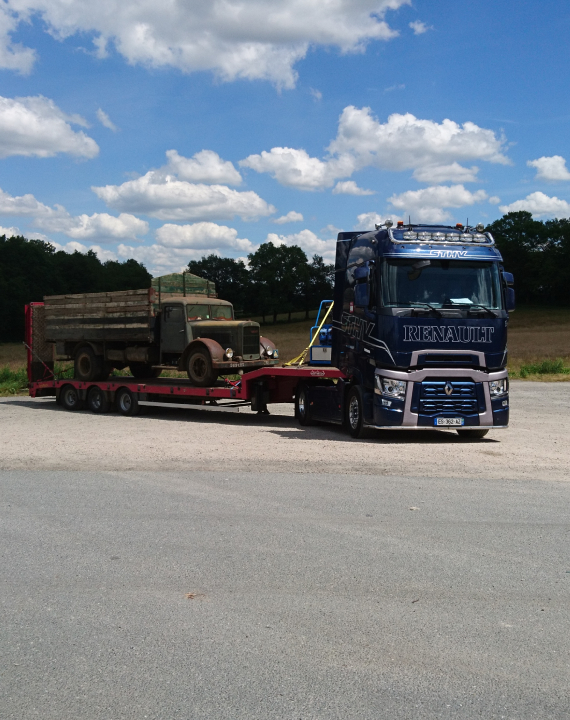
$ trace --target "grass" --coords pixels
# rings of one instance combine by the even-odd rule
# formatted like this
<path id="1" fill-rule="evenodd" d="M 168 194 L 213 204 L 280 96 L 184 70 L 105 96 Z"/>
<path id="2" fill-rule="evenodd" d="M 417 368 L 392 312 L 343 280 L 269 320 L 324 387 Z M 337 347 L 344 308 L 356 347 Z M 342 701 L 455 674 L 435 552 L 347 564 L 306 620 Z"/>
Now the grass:
<path id="1" fill-rule="evenodd" d="M 528 306 L 519 308 L 510 317 L 508 335 L 509 360 L 508 365 L 510 376 L 515 379 L 549 381 L 570 381 L 570 308 L 557 308 Z M 314 320 L 304 320 L 304 312 L 290 324 L 283 322 L 287 316 L 279 316 L 277 324 L 264 323 L 261 328 L 261 334 L 273 341 L 279 349 L 281 363 L 285 362 L 299 355 L 308 345 Z M 26 362 L 26 350 L 22 343 L 0 344 L 0 396 L 5 396 L 25 393 L 27 389 Z M 72 376 L 72 368 L 70 363 L 56 364 L 56 373 Z M 184 373 L 165 371 L 161 377 L 187 377 Z M 127 375 L 129 370 L 115 371 L 116 375 Z"/>

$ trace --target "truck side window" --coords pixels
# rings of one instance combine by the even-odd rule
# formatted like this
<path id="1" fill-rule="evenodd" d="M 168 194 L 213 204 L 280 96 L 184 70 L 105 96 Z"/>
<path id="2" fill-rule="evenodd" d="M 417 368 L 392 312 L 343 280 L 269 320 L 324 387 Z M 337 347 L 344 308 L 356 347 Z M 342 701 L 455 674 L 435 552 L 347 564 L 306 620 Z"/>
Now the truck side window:
<path id="1" fill-rule="evenodd" d="M 176 323 L 180 324 L 184 320 L 182 306 L 166 306 L 164 309 L 164 321 L 167 323 Z"/>

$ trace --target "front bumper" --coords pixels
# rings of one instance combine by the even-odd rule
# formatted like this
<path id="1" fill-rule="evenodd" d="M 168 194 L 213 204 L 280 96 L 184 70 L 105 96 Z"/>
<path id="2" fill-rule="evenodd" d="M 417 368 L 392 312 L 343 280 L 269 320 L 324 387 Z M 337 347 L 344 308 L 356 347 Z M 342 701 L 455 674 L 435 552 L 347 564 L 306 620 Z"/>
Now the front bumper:
<path id="1" fill-rule="evenodd" d="M 425 369 L 409 372 L 386 370 L 377 370 L 376 374 L 382 377 L 407 382 L 405 398 L 396 398 L 388 396 L 376 388 L 374 394 L 371 423 L 376 427 L 390 427 L 422 429 L 442 429 L 434 424 L 437 417 L 461 417 L 464 421 L 463 428 L 495 429 L 508 427 L 509 417 L 509 399 L 508 392 L 498 397 L 490 397 L 489 382 L 507 378 L 507 370 L 503 370 L 489 373 L 465 368 L 441 369 Z M 453 387 L 452 393 L 449 397 L 437 395 L 437 387 L 448 381 Z"/>
<path id="2" fill-rule="evenodd" d="M 247 372 L 259 369 L 265 367 L 271 367 L 276 365 L 281 361 L 278 359 L 267 360 L 261 359 L 256 360 L 244 361 L 213 361 L 211 366 L 221 374 L 235 374 L 240 371 Z"/>

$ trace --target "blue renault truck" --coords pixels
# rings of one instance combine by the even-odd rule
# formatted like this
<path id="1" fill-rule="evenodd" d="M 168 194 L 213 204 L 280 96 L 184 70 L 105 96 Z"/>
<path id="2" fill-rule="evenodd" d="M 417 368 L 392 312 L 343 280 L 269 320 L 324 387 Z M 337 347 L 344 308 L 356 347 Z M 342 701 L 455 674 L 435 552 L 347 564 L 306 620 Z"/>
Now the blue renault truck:
<path id="1" fill-rule="evenodd" d="M 296 416 L 302 425 L 320 421 L 346 425 L 352 437 L 362 437 L 371 429 L 454 429 L 465 438 L 481 438 L 491 429 L 507 428 L 509 417 L 509 392 L 507 368 L 507 331 L 509 314 L 514 308 L 513 276 L 504 270 L 502 258 L 490 233 L 484 231 L 484 227 L 405 225 L 400 220 L 395 227 L 390 220 L 369 232 L 340 232 L 337 241 L 332 322 L 318 332 L 315 367 L 329 362 L 341 375 L 332 380 L 323 369 L 322 377 L 300 382 L 296 394 Z"/>

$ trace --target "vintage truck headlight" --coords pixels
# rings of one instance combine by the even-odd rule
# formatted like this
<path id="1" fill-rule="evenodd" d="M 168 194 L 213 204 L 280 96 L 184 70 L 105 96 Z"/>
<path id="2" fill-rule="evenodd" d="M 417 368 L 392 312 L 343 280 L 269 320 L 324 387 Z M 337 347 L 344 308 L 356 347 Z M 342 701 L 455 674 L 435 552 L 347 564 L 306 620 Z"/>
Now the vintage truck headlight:
<path id="1" fill-rule="evenodd" d="M 233 357 L 234 353 L 233 349 L 231 348 L 226 348 L 225 353 L 226 357 L 231 361 Z"/>
<path id="2" fill-rule="evenodd" d="M 265 353 L 268 357 L 272 357 L 274 353 L 274 349 L 268 346 L 266 347 L 265 348 Z"/>
<path id="3" fill-rule="evenodd" d="M 492 381 L 489 382 L 489 389 L 491 397 L 498 397 L 503 395 L 508 392 L 508 381 L 506 377 L 504 379 Z"/>
<path id="4" fill-rule="evenodd" d="M 405 398 L 407 381 L 395 380 L 376 375 L 375 378 L 377 389 L 384 395 L 396 398 Z"/>

